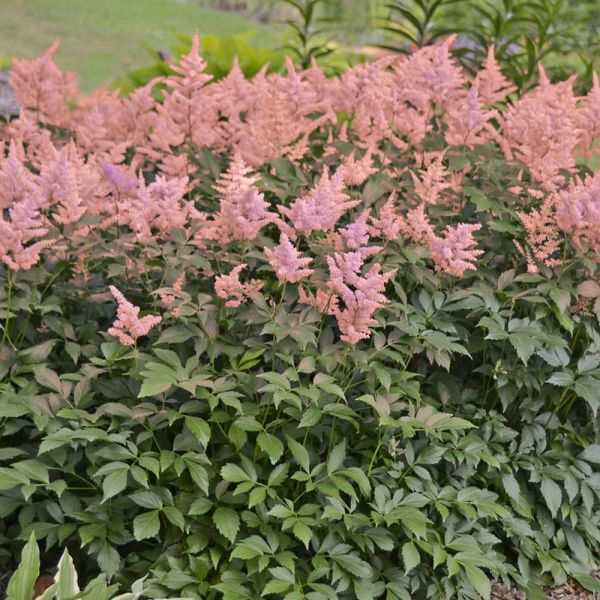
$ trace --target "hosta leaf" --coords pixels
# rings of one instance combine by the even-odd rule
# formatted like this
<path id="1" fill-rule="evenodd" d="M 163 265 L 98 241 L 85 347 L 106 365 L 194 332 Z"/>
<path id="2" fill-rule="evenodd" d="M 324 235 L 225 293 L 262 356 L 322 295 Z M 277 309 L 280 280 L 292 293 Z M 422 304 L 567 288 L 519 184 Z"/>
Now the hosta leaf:
<path id="1" fill-rule="evenodd" d="M 34 533 L 31 533 L 29 539 L 22 552 L 19 566 L 9 581 L 7 589 L 7 600 L 31 600 L 34 592 L 34 585 L 39 575 L 40 569 L 40 557 L 39 550 Z"/>
<path id="2" fill-rule="evenodd" d="M 57 594 L 57 598 L 62 599 L 67 599 L 79 593 L 78 578 L 73 561 L 67 550 L 65 549 L 59 563 L 55 579 Z"/>
<path id="3" fill-rule="evenodd" d="M 218 531 L 227 539 L 231 542 L 234 542 L 240 527 L 240 520 L 236 511 L 230 508 L 220 507 L 215 512 L 213 515 L 213 521 Z"/>

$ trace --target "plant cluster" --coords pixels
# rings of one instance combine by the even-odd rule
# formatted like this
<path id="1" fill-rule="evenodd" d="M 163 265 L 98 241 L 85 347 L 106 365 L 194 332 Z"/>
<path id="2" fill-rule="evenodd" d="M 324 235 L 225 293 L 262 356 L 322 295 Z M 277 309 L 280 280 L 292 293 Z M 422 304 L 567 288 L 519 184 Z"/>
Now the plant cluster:
<path id="1" fill-rule="evenodd" d="M 502 74 L 490 48 L 484 68 L 471 78 L 451 55 L 452 37 L 407 56 L 393 55 L 327 79 L 315 62 L 299 72 L 288 59 L 286 75 L 262 72 L 248 81 L 236 64 L 226 78 L 211 82 L 196 38 L 172 74 L 141 87 L 126 98 L 105 90 L 79 97 L 74 76 L 60 72 L 52 60 L 55 46 L 39 59 L 14 61 L 10 79 L 22 111 L 6 128 L 0 168 L 0 558 L 7 571 L 32 533 L 41 545 L 41 573 L 59 562 L 69 571 L 74 557 L 81 587 L 115 585 L 126 591 L 143 576 L 145 596 L 236 600 L 266 597 L 290 600 L 489 598 L 493 579 L 515 583 L 535 595 L 544 584 L 574 578 L 593 590 L 600 586 L 590 574 L 600 556 L 600 445 L 597 416 L 600 399 L 600 177 L 586 166 L 600 132 L 600 85 L 577 97 L 570 81 L 552 84 L 540 67 L 540 84 L 520 97 Z M 25 555 L 36 561 L 33 539 Z"/>

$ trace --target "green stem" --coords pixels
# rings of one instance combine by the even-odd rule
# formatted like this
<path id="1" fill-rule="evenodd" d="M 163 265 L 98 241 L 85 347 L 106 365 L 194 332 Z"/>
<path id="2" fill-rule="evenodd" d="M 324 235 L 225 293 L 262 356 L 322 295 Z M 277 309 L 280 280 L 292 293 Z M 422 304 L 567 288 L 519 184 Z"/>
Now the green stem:
<path id="1" fill-rule="evenodd" d="M 9 322 L 11 314 L 12 292 L 13 283 L 12 278 L 12 271 L 9 269 L 7 273 L 8 286 L 7 295 L 6 314 L 2 339 L 2 346 L 8 341 L 14 350 L 15 347 L 10 337 L 8 332 Z"/>

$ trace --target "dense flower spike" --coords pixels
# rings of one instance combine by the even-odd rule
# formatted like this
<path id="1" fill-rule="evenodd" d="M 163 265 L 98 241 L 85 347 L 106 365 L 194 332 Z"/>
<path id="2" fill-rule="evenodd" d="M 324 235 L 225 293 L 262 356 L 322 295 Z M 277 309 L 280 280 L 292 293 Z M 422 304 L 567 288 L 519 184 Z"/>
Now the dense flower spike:
<path id="1" fill-rule="evenodd" d="M 438 157 L 430 163 L 426 169 L 421 171 L 421 178 L 417 177 L 412 171 L 411 174 L 413 181 L 416 194 L 423 203 L 427 204 L 435 204 L 439 202 L 442 192 L 450 187 L 450 183 L 447 181 L 448 173 L 445 167 L 442 163 L 442 157 Z"/>
<path id="2" fill-rule="evenodd" d="M 216 218 L 216 222 L 220 236 L 220 241 L 225 243 L 231 240 L 255 240 L 262 228 L 274 220 L 275 215 L 269 212 L 269 205 L 264 198 L 264 194 L 260 193 L 256 185 L 258 178 L 244 162 L 240 154 L 236 154 L 232 160 L 226 173 L 222 174 L 215 187 L 221 196 L 219 212 Z"/>
<path id="3" fill-rule="evenodd" d="M 395 272 L 381 273 L 381 266 L 377 264 L 371 266 L 365 274 L 360 274 L 365 260 L 359 251 L 340 254 L 336 253 L 327 257 L 330 275 L 327 288 L 336 299 L 332 312 L 336 318 L 341 332 L 341 339 L 351 344 L 355 344 L 360 340 L 369 338 L 371 334 L 370 328 L 375 322 L 373 315 L 387 300 L 383 293 L 386 284 Z M 344 308 L 339 308 L 338 301 L 343 300 Z"/>
<path id="4" fill-rule="evenodd" d="M 481 100 L 485 104 L 495 104 L 504 101 L 507 96 L 517 90 L 501 72 L 500 67 L 495 57 L 495 50 L 492 44 L 488 49 L 487 57 L 483 65 L 483 69 L 478 72 L 474 82 Z"/>
<path id="5" fill-rule="evenodd" d="M 215 286 L 216 295 L 220 298 L 226 301 L 225 306 L 232 308 L 236 308 L 246 301 L 246 295 L 254 293 L 258 291 L 262 288 L 262 283 L 256 280 L 250 280 L 245 283 L 240 282 L 239 276 L 241 272 L 247 265 L 243 263 L 234 268 L 228 275 L 221 275 L 216 277 Z"/>
<path id="6" fill-rule="evenodd" d="M 151 329 L 163 320 L 160 316 L 149 315 L 139 318 L 140 308 L 130 303 L 118 289 L 114 286 L 110 286 L 110 291 L 118 304 L 117 317 L 113 325 L 108 331 L 111 336 L 115 337 L 124 345 L 131 346 L 135 345 L 138 338 L 147 335 Z"/>
<path id="7" fill-rule="evenodd" d="M 313 260 L 308 257 L 302 257 L 298 251 L 290 242 L 288 236 L 283 233 L 281 233 L 279 244 L 273 249 L 265 247 L 264 252 L 269 262 L 275 271 L 277 276 L 280 281 L 295 283 L 311 275 L 313 270 L 306 268 Z"/>
<path id="8" fill-rule="evenodd" d="M 77 97 L 76 76 L 73 72 L 63 73 L 54 62 L 53 57 L 59 47 L 59 42 L 55 42 L 41 57 L 31 60 L 22 59 L 13 61 L 10 76 L 10 83 L 20 106 L 33 113 L 36 119 L 63 126 L 69 123 L 69 112 L 67 100 Z"/>
<path id="9" fill-rule="evenodd" d="M 16 271 L 29 269 L 39 261 L 41 252 L 54 244 L 55 240 L 42 240 L 36 239 L 48 234 L 48 229 L 43 223 L 40 216 L 38 203 L 31 198 L 24 198 L 12 204 L 8 210 L 9 220 L 5 219 L 0 212 L 0 260 L 10 268 Z"/>
<path id="10" fill-rule="evenodd" d="M 443 237 L 434 236 L 429 242 L 430 252 L 435 264 L 436 271 L 440 271 L 447 274 L 462 277 L 465 270 L 476 270 L 474 262 L 478 256 L 482 254 L 482 250 L 475 249 L 476 241 L 473 237 L 473 232 L 481 229 L 481 224 L 460 224 L 455 227 L 448 227 L 444 233 Z"/>
<path id="11" fill-rule="evenodd" d="M 343 192 L 344 186 L 343 169 L 339 169 L 332 177 L 326 169 L 319 181 L 309 193 L 295 200 L 291 207 L 280 207 L 280 211 L 289 218 L 295 228 L 304 235 L 308 235 L 314 231 L 327 231 L 332 229 L 345 212 L 358 205 L 359 201 L 352 201 L 349 195 Z"/>
<path id="12" fill-rule="evenodd" d="M 327 78 L 314 61 L 310 68 L 299 72 L 288 59 L 286 75 L 262 70 L 251 80 L 245 78 L 237 61 L 228 77 L 213 83 L 199 52 L 200 40 L 196 34 L 191 49 L 167 77 L 155 79 L 126 98 L 103 88 L 87 98 L 77 95 L 73 75 L 63 75 L 53 62 L 56 44 L 40 59 L 16 61 L 11 79 L 25 110 L 2 131 L 11 141 L 0 143 L 0 217 L 2 262 L 13 270 L 31 269 L 46 248 L 49 262 L 72 255 L 78 271 L 87 275 L 86 258 L 79 250 L 112 236 L 119 241 L 106 254 L 124 253 L 124 270 L 147 269 L 142 260 L 160 257 L 160 242 L 185 243 L 209 258 L 220 242 L 235 254 L 237 242 L 244 242 L 244 252 L 253 255 L 253 243 L 279 229 L 279 244 L 259 243 L 279 280 L 294 283 L 312 277 L 299 292 L 300 300 L 338 317 L 346 340 L 366 339 L 371 308 L 381 303 L 376 294 L 366 300 L 351 281 L 368 257 L 387 250 L 401 238 L 407 250 L 412 242 L 427 248 L 435 270 L 455 277 L 474 269 L 482 250 L 477 248 L 473 235 L 482 225 L 460 222 L 473 186 L 462 189 L 477 168 L 447 169 L 457 155 L 455 146 L 480 146 L 525 164 L 510 187 L 516 197 L 515 213 L 525 227 L 527 241 L 514 240 L 530 271 L 560 265 L 559 249 L 598 259 L 598 176 L 577 180 L 576 158 L 592 154 L 600 133 L 600 82 L 595 74 L 591 91 L 583 98 L 575 96 L 571 80 L 553 85 L 540 67 L 540 84 L 505 108 L 493 108 L 515 90 L 500 71 L 491 47 L 483 70 L 470 79 L 451 56 L 453 37 L 405 56 L 388 56 L 351 68 L 338 78 Z M 230 307 L 240 306 L 263 282 L 240 282 L 241 266 L 216 280 L 215 289 Z M 212 172 L 223 156 L 229 156 L 229 166 L 216 182 L 217 198 L 196 186 L 200 172 Z M 265 162 L 284 158 L 299 175 L 292 202 L 277 182 L 285 163 Z M 314 158 L 312 189 L 306 184 L 308 171 L 300 175 L 300 162 Z M 318 279 L 326 261 L 334 273 L 326 292 Z M 217 155 L 209 168 L 198 158 L 201 147 Z M 446 140 L 447 147 L 428 143 L 430 132 Z M 314 131 L 323 148 L 312 157 Z M 368 270 L 375 283 L 382 271 Z M 377 199 L 378 190 L 389 195 L 387 201 Z M 70 98 L 78 99 L 75 109 L 67 104 Z M 175 302 L 172 291 L 163 300 Z"/>

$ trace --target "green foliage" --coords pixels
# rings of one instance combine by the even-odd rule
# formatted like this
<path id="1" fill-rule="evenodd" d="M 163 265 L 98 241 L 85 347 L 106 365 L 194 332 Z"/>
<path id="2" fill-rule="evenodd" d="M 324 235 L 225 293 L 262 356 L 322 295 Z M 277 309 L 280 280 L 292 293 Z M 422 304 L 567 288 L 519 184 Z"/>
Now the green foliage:
<path id="1" fill-rule="evenodd" d="M 257 47 L 251 43 L 256 31 L 249 30 L 245 33 L 225 35 L 201 35 L 200 40 L 203 58 L 207 61 L 206 71 L 216 79 L 220 79 L 228 74 L 236 57 L 242 71 L 246 77 L 252 77 L 262 68 L 266 66 L 267 72 L 280 71 L 284 61 L 284 55 L 282 51 L 265 47 Z M 167 61 L 165 56 L 156 52 L 153 48 L 147 47 L 148 53 L 155 59 L 152 64 L 130 71 L 125 78 L 116 81 L 113 85 L 126 94 L 156 78 L 171 74 L 170 62 L 178 59 L 181 55 L 189 53 L 191 45 L 191 37 L 183 35 L 177 35 L 178 43 L 171 48 L 173 55 Z"/>
<path id="2" fill-rule="evenodd" d="M 460 36 L 454 53 L 468 69 L 475 71 L 481 66 L 489 46 L 494 43 L 497 57 L 507 75 L 522 89 L 529 87 L 536 78 L 538 63 L 543 61 L 553 78 L 564 78 L 575 71 L 581 76 L 585 86 L 590 84 L 592 71 L 597 62 L 600 50 L 597 26 L 599 14 L 597 6 L 585 2 L 574 5 L 563 0 L 393 0 L 387 4 L 389 15 L 382 27 L 391 41 L 380 44 L 385 48 L 403 52 L 432 43 L 444 36 L 455 33 Z"/>

